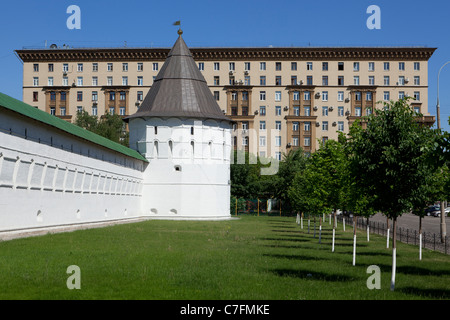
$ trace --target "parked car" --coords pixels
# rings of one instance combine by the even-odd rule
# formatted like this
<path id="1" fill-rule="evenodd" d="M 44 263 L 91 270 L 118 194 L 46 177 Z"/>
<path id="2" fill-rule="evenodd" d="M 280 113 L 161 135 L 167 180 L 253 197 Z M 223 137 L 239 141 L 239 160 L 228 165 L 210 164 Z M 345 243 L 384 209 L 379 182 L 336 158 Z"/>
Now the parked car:
<path id="1" fill-rule="evenodd" d="M 440 206 L 438 205 L 432 205 L 434 206 L 430 206 L 426 209 L 425 210 L 426 215 L 429 216 L 439 217 L 441 212 L 440 211 Z"/>

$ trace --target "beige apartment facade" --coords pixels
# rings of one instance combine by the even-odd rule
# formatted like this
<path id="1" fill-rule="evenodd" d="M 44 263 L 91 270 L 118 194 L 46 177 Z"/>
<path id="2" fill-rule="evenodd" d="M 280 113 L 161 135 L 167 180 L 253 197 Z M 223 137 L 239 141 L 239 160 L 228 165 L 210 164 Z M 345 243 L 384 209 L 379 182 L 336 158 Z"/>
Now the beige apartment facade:
<path id="1" fill-rule="evenodd" d="M 281 159 L 282 154 L 301 147 L 307 152 L 314 152 L 319 146 L 319 141 L 337 139 L 339 131 L 348 132 L 350 126 L 355 120 L 371 113 L 376 108 L 382 108 L 384 102 L 408 96 L 415 98 L 411 101 L 412 108 L 424 116 L 420 120 L 429 125 L 434 124 L 434 118 L 428 112 L 428 61 L 436 48 L 419 47 L 345 48 L 191 48 L 192 55 L 223 112 L 235 121 L 232 140 L 235 149 L 244 150 L 261 156 Z M 84 49 L 54 48 L 54 49 L 16 50 L 23 63 L 23 101 L 31 105 L 69 121 L 73 121 L 78 110 L 84 110 L 91 114 L 100 116 L 108 112 L 127 116 L 136 112 L 152 85 L 154 79 L 162 67 L 169 50 L 162 48 L 126 48 Z"/>

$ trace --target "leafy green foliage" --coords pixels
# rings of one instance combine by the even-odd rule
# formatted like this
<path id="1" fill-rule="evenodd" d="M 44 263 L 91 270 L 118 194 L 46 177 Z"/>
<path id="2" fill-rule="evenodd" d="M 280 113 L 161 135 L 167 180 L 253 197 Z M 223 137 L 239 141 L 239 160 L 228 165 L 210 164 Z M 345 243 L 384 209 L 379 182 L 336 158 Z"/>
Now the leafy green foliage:
<path id="1" fill-rule="evenodd" d="M 99 118 L 94 115 L 90 115 L 85 111 L 78 111 L 74 123 L 79 126 L 86 129 L 99 135 L 126 146 L 129 146 L 129 133 L 125 129 L 125 124 L 122 119 L 121 115 L 107 113 L 103 116 Z"/>

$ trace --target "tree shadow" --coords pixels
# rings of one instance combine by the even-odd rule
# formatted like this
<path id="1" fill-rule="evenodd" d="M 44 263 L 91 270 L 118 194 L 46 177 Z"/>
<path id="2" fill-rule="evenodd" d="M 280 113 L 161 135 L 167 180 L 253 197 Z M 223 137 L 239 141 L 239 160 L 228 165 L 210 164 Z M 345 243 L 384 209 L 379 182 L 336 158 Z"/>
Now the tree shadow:
<path id="1" fill-rule="evenodd" d="M 397 289 L 397 290 L 406 294 L 416 295 L 417 296 L 430 298 L 445 299 L 449 299 L 450 297 L 450 289 L 436 289 L 432 288 L 426 289 L 422 288 L 410 287 L 404 287 L 406 288 L 401 288 Z"/>
<path id="2" fill-rule="evenodd" d="M 328 281 L 333 282 L 344 282 L 353 281 L 356 279 L 347 275 L 337 274 L 332 274 L 310 270 L 304 270 L 282 269 L 275 269 L 270 271 L 274 273 L 274 274 L 283 277 L 289 277 L 301 279 L 312 280 Z"/>
<path id="3" fill-rule="evenodd" d="M 263 254 L 263 256 L 271 258 L 283 259 L 294 260 L 304 261 L 308 260 L 312 260 L 316 261 L 321 260 L 329 260 L 324 258 L 319 258 L 310 256 L 302 255 L 298 255 L 278 254 Z"/>
<path id="4" fill-rule="evenodd" d="M 307 242 L 310 240 L 300 237 L 285 237 L 281 238 L 260 238 L 260 240 L 277 241 L 284 242 L 282 241 L 297 242 Z"/>

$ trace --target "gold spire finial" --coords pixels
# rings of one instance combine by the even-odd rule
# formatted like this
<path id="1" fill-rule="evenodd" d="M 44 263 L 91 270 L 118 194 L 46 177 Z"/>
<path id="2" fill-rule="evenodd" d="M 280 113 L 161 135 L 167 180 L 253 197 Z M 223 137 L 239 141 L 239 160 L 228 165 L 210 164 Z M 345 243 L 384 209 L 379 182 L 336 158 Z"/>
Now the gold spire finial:
<path id="1" fill-rule="evenodd" d="M 178 29 L 177 34 L 178 32 L 178 34 L 180 37 L 183 33 L 184 32 L 180 29 L 182 28 Z"/>

